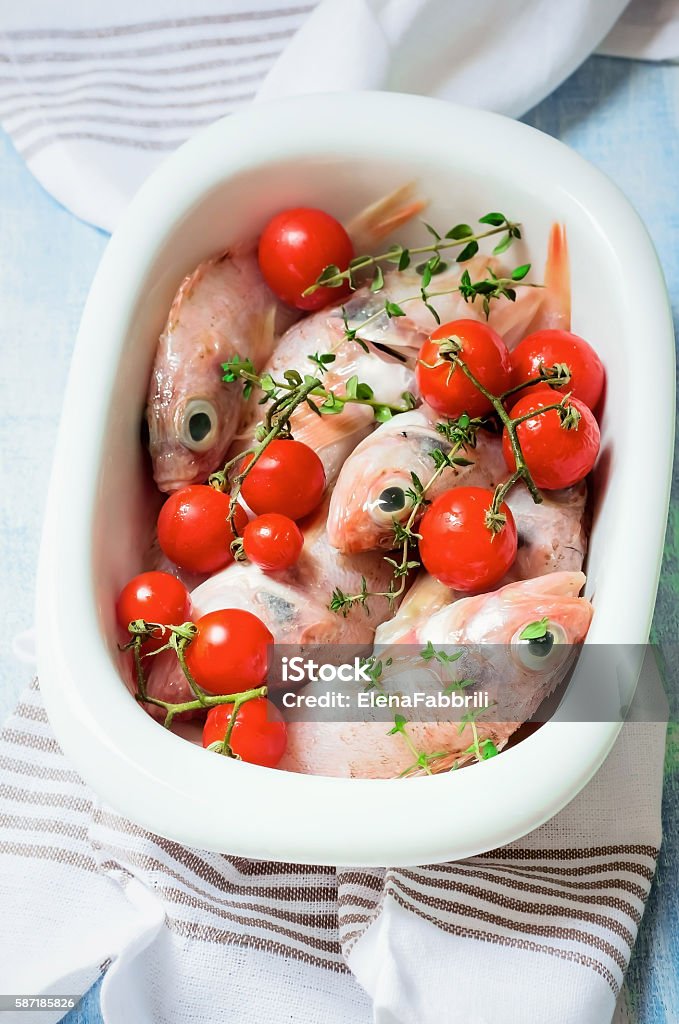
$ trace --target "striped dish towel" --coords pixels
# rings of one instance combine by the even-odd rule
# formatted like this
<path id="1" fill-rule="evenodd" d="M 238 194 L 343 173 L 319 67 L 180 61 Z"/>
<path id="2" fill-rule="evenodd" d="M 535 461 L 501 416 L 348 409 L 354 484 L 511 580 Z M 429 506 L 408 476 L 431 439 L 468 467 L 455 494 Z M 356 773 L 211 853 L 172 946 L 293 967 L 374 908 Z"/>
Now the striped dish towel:
<path id="1" fill-rule="evenodd" d="M 338 0 L 118 0 L 32 0 L 0 6 L 0 119 L 34 174 L 57 199 L 82 218 L 110 230 L 134 192 L 157 163 L 198 128 L 257 99 L 307 92 L 384 88 L 434 95 L 518 117 L 555 88 L 596 48 L 626 6 L 626 0 L 524 0 L 520 3 L 492 0 Z"/>
<path id="2" fill-rule="evenodd" d="M 215 1020 L 253 1024 L 557 1024 L 608 1024 L 611 1020 L 654 871 L 659 843 L 664 723 L 627 721 L 608 761 L 587 788 L 558 816 L 520 841 L 463 862 L 407 869 L 344 869 L 247 860 L 185 848 L 146 832 L 99 802 L 70 766 L 52 735 L 36 682 L 23 698 L 0 737 L 0 904 L 6 941 L 0 963 L 0 992 L 82 994 L 104 970 L 101 1003 L 105 1024 L 212 1024 Z M 50 1024 L 59 1014 L 21 1012 L 2 1016 L 8 1022 Z"/>

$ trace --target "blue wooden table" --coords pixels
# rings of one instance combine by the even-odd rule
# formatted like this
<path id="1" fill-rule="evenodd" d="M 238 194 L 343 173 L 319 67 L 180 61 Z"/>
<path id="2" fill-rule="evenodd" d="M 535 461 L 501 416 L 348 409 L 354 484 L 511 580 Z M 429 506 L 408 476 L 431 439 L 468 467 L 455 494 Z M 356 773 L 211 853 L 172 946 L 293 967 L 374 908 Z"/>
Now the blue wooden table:
<path id="1" fill-rule="evenodd" d="M 10 638 L 31 624 L 37 551 L 45 488 L 70 354 L 84 299 L 107 238 L 101 232 L 81 223 L 52 200 L 33 179 L 5 136 L 0 133 L 0 296 L 2 352 L 0 407 L 0 445 L 3 455 L 0 495 L 0 561 L 4 578 L 0 640 L 0 717 L 4 718 L 30 675 L 30 668 L 12 659 Z M 679 66 L 645 64 L 593 57 L 560 89 L 527 116 L 526 121 L 566 142 L 611 176 L 635 204 L 648 225 L 664 265 L 675 316 L 679 324 L 679 204 L 677 200 L 679 157 Z M 657 876 L 628 977 L 630 1015 L 635 1024 L 668 1024 L 679 1020 L 679 893 L 677 886 L 679 859 L 679 733 L 670 725 L 664 804 L 665 839 Z M 672 663 L 670 646 L 679 634 L 679 484 L 676 476 L 653 638 L 666 645 Z M 97 987 L 68 1018 L 69 1024 L 93 1024 L 99 1020 Z M 667 677 L 676 718 L 677 678 Z M 634 288 L 634 253 L 629 254 L 629 286 Z M 652 409 L 648 409 L 648 445 L 653 445 Z"/>

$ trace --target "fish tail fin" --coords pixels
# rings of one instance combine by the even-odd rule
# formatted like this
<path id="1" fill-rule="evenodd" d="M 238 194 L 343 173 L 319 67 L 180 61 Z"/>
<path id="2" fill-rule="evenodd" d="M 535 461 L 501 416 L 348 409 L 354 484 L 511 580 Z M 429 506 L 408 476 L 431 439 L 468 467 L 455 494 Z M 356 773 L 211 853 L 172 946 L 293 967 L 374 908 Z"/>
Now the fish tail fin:
<path id="1" fill-rule="evenodd" d="M 352 218 L 345 226 L 348 233 L 351 237 L 357 252 L 369 251 L 377 242 L 422 212 L 429 202 L 416 196 L 416 182 L 409 182 L 393 191 L 379 200 L 371 204 Z"/>
<path id="2" fill-rule="evenodd" d="M 553 223 L 550 233 L 544 279 L 545 289 L 545 302 L 542 315 L 548 322 L 545 326 L 570 331 L 571 321 L 571 295 L 569 255 L 565 224 Z"/>

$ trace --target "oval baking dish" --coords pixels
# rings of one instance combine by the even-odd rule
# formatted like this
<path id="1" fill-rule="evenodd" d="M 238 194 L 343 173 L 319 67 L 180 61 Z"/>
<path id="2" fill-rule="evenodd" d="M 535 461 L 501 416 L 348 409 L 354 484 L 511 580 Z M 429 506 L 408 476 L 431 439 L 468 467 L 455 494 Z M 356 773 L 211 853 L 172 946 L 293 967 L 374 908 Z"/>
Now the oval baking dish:
<path id="1" fill-rule="evenodd" d="M 594 341 L 608 371 L 600 457 L 594 488 L 594 519 L 587 565 L 587 594 L 596 609 L 587 644 L 645 644 L 653 611 L 667 514 L 674 430 L 674 343 L 663 276 L 647 233 L 630 204 L 605 177 L 561 144 L 517 122 L 419 97 L 375 93 L 301 97 L 258 107 L 218 122 L 198 134 L 163 164 L 137 195 L 106 250 L 84 310 L 66 394 L 45 522 L 38 586 L 39 675 L 51 722 L 64 751 L 100 797 L 143 827 L 192 846 L 253 857 L 321 863 L 406 865 L 466 857 L 518 838 L 553 815 L 581 789 L 604 760 L 620 728 L 620 709 L 631 697 L 634 680 L 592 679 L 579 664 L 557 718 L 502 755 L 460 772 L 403 781 L 333 779 L 284 773 L 213 756 L 162 729 L 138 706 L 119 675 L 120 656 L 114 646 L 114 595 L 139 566 L 157 510 L 138 439 L 152 354 L 174 293 L 182 277 L 207 255 L 255 235 L 276 209 L 299 204 L 321 206 L 341 218 L 411 178 L 431 203 L 426 219 L 444 223 L 499 208 L 522 220 L 527 245 L 517 252 L 542 267 L 550 222 L 566 222 L 571 256 L 574 330 Z M 653 401 L 653 443 L 649 442 L 630 414 L 642 397 Z M 568 703 L 593 698 L 598 722 L 569 722 Z"/>

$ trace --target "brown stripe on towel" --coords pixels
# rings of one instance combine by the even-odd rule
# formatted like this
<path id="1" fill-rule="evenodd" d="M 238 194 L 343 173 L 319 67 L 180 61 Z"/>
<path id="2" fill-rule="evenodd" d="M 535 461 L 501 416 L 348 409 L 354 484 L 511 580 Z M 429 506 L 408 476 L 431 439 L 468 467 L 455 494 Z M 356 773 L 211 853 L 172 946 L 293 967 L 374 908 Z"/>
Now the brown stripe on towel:
<path id="1" fill-rule="evenodd" d="M 154 32 L 159 30 L 230 24 L 258 20 L 270 20 L 307 14 L 313 9 L 314 4 L 259 10 L 243 10 L 236 12 L 211 15 L 202 15 L 155 20 L 135 23 L 76 29 L 53 28 L 12 30 L 7 30 L 3 33 L 7 38 L 17 41 L 46 39 L 98 39 Z"/>
<path id="2" fill-rule="evenodd" d="M 299 960 L 311 965 L 325 968 L 343 974 L 351 973 L 343 961 L 306 953 L 278 941 L 263 939 L 259 936 L 235 933 L 169 916 L 165 922 L 169 929 L 179 935 L 200 941 L 245 946 Z"/>

